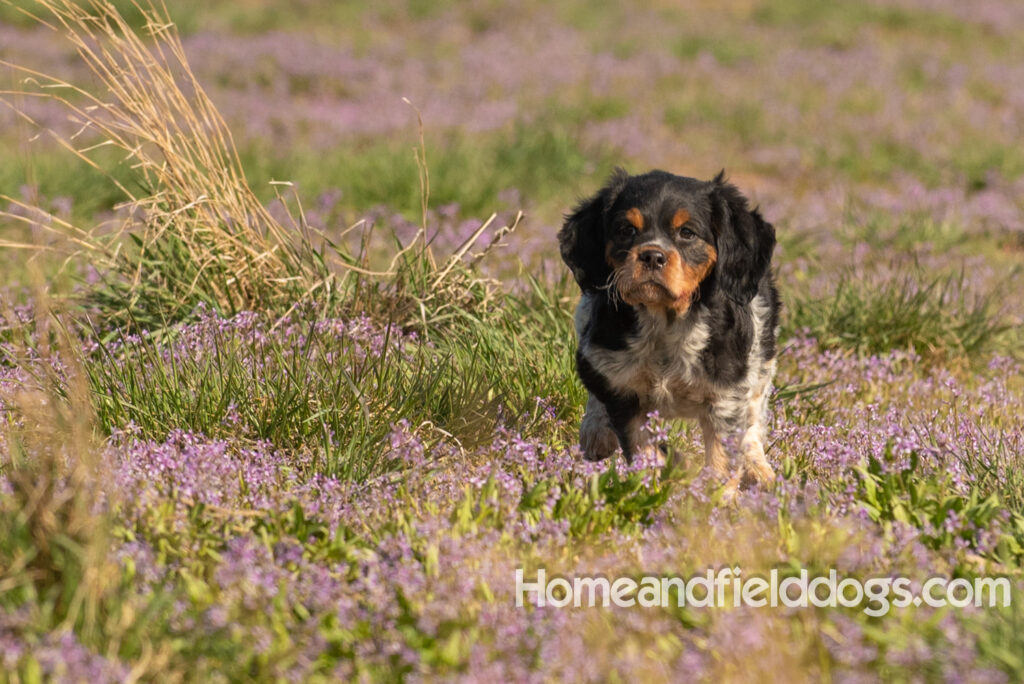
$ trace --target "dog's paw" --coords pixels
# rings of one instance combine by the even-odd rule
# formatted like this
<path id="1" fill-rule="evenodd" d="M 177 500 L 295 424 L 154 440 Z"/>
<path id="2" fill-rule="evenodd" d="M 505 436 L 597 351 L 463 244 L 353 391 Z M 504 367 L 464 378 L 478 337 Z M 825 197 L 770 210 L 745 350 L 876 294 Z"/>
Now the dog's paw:
<path id="1" fill-rule="evenodd" d="M 767 461 L 761 440 L 747 437 L 742 444 L 742 465 L 740 475 L 741 479 L 740 484 L 742 488 L 755 487 L 767 487 L 774 483 L 776 476 L 774 470 Z"/>
<path id="2" fill-rule="evenodd" d="M 767 488 L 774 484 L 776 477 L 774 470 L 765 460 L 758 462 L 749 462 L 744 465 L 741 470 L 740 485 L 743 489 L 758 487 Z"/>
<path id="3" fill-rule="evenodd" d="M 606 415 L 596 416 L 588 413 L 583 419 L 580 429 L 580 445 L 584 458 L 589 461 L 599 461 L 610 457 L 620 445 L 615 433 L 607 422 Z"/>
<path id="4" fill-rule="evenodd" d="M 761 462 L 751 462 L 745 463 L 732 475 L 719 492 L 718 501 L 723 505 L 735 503 L 738 499 L 741 491 L 755 489 L 768 489 L 772 487 L 775 481 L 775 472 L 767 462 L 762 460 Z"/>

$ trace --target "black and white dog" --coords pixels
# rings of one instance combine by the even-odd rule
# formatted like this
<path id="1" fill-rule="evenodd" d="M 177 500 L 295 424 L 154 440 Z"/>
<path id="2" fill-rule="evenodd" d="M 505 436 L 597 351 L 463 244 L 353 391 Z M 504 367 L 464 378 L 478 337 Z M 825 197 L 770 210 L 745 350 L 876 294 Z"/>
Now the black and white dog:
<path id="1" fill-rule="evenodd" d="M 776 231 L 723 175 L 706 182 L 657 170 L 634 177 L 619 169 L 596 195 L 582 202 L 566 220 L 558 236 L 561 253 L 583 292 L 574 317 L 579 344 L 576 356 L 578 374 L 590 394 L 580 430 L 580 445 L 587 460 L 605 459 L 619 446 L 629 461 L 641 445 L 641 431 L 648 413 L 656 410 L 662 418 L 697 418 L 703 431 L 707 467 L 722 477 L 730 475 L 729 460 L 722 439 L 734 433 L 741 438 L 739 468 L 732 472 L 731 487 L 774 481 L 774 473 L 764 454 L 766 406 L 775 369 L 776 340 L 780 303 L 770 266 Z"/>

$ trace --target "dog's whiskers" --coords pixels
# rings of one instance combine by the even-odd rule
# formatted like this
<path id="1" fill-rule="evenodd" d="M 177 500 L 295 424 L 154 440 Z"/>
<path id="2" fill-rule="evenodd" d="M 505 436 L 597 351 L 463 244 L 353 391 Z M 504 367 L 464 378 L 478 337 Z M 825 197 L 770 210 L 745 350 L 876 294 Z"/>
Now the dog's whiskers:
<path id="1" fill-rule="evenodd" d="M 609 300 L 616 310 L 621 299 L 620 281 L 624 275 L 625 271 L 621 268 L 617 268 L 612 271 L 607 280 L 606 284 L 599 289 L 605 290 L 608 294 Z"/>

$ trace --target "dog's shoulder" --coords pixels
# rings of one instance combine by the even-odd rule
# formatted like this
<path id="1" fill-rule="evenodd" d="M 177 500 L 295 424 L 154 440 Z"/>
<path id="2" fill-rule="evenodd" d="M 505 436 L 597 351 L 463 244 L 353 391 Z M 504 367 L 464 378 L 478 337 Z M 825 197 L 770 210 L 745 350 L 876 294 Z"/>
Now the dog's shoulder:
<path id="1" fill-rule="evenodd" d="M 776 336 L 781 305 L 774 281 L 770 274 L 766 274 L 759 286 L 758 294 L 748 303 L 740 304 L 727 297 L 717 297 L 705 307 L 705 320 L 708 327 L 708 343 L 702 352 L 702 362 L 706 373 L 716 385 L 725 386 L 741 382 L 746 377 L 751 366 L 757 366 L 773 358 L 776 353 Z"/>
<path id="2" fill-rule="evenodd" d="M 578 339 L 582 348 L 592 346 L 611 351 L 622 351 L 628 348 L 630 340 L 636 337 L 639 332 L 639 321 L 637 313 L 632 306 L 613 303 L 601 292 L 584 292 L 577 306 L 574 321 Z"/>

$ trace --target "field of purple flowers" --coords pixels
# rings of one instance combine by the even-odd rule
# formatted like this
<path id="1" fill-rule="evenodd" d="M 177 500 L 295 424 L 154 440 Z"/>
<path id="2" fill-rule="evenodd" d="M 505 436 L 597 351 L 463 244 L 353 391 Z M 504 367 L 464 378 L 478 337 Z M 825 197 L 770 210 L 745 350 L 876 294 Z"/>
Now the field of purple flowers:
<path id="1" fill-rule="evenodd" d="M 208 3 L 186 0 L 169 7 L 181 40 L 131 2 L 108 2 L 102 22 L 75 14 L 63 0 L 0 2 L 0 416 L 0 681 L 299 681 L 456 679 L 470 681 L 1016 681 L 1024 677 L 1024 357 L 1022 279 L 1024 236 L 1024 7 L 1013 0 L 801 0 L 620 4 L 417 0 Z M 697 426 L 652 418 L 647 430 L 681 450 L 683 465 L 584 463 L 574 440 L 586 397 L 573 372 L 575 290 L 554 243 L 563 213 L 618 165 L 709 178 L 723 168 L 778 229 L 777 273 L 785 304 L 767 457 L 779 475 L 774 487 L 722 503 L 721 484 L 704 472 Z M 916 593 L 929 578 L 1008 578 L 1010 606 L 909 606 L 872 616 L 870 598 L 849 607 L 516 607 L 515 576 L 688 576 L 738 566 L 745 577 L 829 573 L 855 578 L 908 577 Z M 150 67 L 171 63 L 160 88 Z"/>

